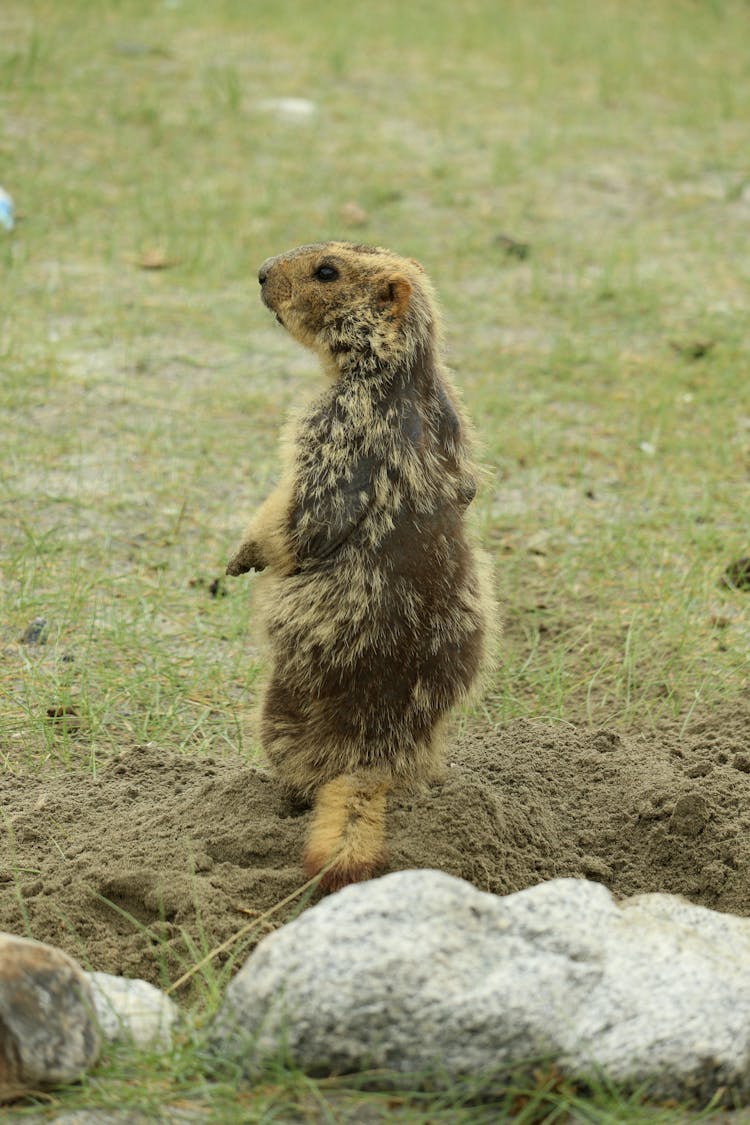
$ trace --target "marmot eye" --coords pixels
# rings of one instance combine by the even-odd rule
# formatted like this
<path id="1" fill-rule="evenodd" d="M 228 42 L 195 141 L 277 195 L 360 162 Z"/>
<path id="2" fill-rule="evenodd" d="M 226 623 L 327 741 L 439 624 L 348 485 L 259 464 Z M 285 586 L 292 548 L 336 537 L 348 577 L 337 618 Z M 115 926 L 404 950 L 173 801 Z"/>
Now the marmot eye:
<path id="1" fill-rule="evenodd" d="M 320 281 L 327 282 L 336 280 L 339 276 L 338 270 L 333 266 L 326 264 L 321 264 L 315 272 L 314 276 Z"/>

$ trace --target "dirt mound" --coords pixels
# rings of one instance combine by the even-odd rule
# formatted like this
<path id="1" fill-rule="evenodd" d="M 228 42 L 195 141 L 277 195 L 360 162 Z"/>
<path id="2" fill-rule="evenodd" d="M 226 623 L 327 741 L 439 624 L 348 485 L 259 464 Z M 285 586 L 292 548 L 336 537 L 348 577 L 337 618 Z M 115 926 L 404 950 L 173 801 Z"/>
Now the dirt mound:
<path id="1" fill-rule="evenodd" d="M 166 755 L 151 747 L 126 751 L 94 779 L 89 774 L 0 775 L 0 928 L 60 945 L 91 968 L 144 977 L 163 984 L 249 921 L 242 908 L 263 912 L 303 883 L 299 860 L 308 813 L 290 806 L 272 777 L 240 760 L 218 761 Z M 454 744 L 444 782 L 420 794 L 392 800 L 388 824 L 392 869 L 434 866 L 466 879 L 485 890 L 503 894 L 556 876 L 582 876 L 601 881 L 619 895 L 656 890 L 677 893 L 715 909 L 750 915 L 750 706 L 742 705 L 691 725 L 685 733 L 669 728 L 645 737 L 518 721 L 498 729 L 474 727 Z M 274 924 L 291 917 L 294 905 L 274 917 Z"/>

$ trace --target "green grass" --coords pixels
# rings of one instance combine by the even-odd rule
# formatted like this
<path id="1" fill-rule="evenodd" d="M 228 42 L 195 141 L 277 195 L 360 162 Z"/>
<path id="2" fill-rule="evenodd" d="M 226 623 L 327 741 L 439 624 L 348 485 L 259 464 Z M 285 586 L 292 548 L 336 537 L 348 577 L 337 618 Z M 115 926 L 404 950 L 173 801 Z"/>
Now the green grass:
<path id="1" fill-rule="evenodd" d="M 216 1060 L 206 1058 L 199 1031 L 184 1033 L 170 1052 L 135 1051 L 123 1046 L 111 1048 L 105 1061 L 76 1088 L 61 1089 L 8 1113 L 8 1120 L 37 1122 L 55 1117 L 38 1117 L 43 1105 L 49 1114 L 89 1110 L 99 1114 L 129 1111 L 133 1121 L 208 1121 L 231 1125 L 264 1125 L 293 1123 L 301 1125 L 385 1125 L 391 1121 L 411 1125 L 491 1125 L 510 1120 L 516 1125 L 681 1125 L 689 1119 L 692 1125 L 717 1120 L 716 1107 L 695 1108 L 688 1113 L 647 1103 L 639 1092 L 626 1096 L 602 1083 L 586 1089 L 565 1081 L 553 1067 L 538 1067 L 532 1074 L 504 1076 L 501 1092 L 491 1095 L 485 1085 L 469 1080 L 446 1089 L 435 1083 L 435 1076 L 416 1076 L 409 1082 L 402 1076 L 373 1072 L 344 1078 L 314 1079 L 281 1065 L 271 1069 L 250 1088 L 228 1067 L 216 1070 Z"/>
<path id="2" fill-rule="evenodd" d="M 480 711 L 494 723 L 520 716 L 640 727 L 745 695 L 750 682 L 750 594 L 719 587 L 723 568 L 749 551 L 750 413 L 747 394 L 750 42 L 746 5 L 738 0 L 606 3 L 345 3 L 257 2 L 6 0 L 0 9 L 0 183 L 14 195 L 21 218 L 13 234 L 0 234 L 0 405 L 4 432 L 0 462 L 0 763 L 14 771 L 101 765 L 116 747 L 151 741 L 191 753 L 254 752 L 249 715 L 262 658 L 254 646 L 248 582 L 231 582 L 210 593 L 253 508 L 273 479 L 276 435 L 287 410 L 315 379 L 315 363 L 276 327 L 257 299 L 256 267 L 268 255 L 310 240 L 341 236 L 385 244 L 422 260 L 441 294 L 451 361 L 479 433 L 490 477 L 476 506 L 477 525 L 493 555 L 506 621 L 499 668 Z M 310 98 L 317 114 L 307 123 L 280 121 L 261 103 L 284 95 Z M 20 645 L 17 639 L 37 615 L 48 620 L 46 645 Z M 349 228 L 342 209 L 353 201 L 367 212 L 365 224 Z M 530 244 L 527 259 L 509 256 L 501 234 Z M 155 1099 L 180 1090 L 155 1067 Z M 77 723 L 51 722 L 48 708 L 72 707 Z M 137 263 L 155 251 L 172 264 L 146 271 Z"/>

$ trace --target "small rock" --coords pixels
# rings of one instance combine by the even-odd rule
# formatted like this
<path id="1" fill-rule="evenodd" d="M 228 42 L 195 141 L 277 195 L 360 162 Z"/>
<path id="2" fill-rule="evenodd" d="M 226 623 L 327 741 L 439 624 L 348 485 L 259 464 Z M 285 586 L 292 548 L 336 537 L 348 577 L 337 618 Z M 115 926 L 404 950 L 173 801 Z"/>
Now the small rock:
<path id="1" fill-rule="evenodd" d="M 158 1047 L 169 1049 L 172 1044 L 172 1030 L 180 1017 L 179 1009 L 162 991 L 144 980 L 124 978 L 101 972 L 89 972 L 88 977 L 92 986 L 97 1020 L 103 1037 L 109 1042 L 131 1042 L 140 1047 Z"/>
<path id="2" fill-rule="evenodd" d="M 46 643 L 45 633 L 47 624 L 47 620 L 42 617 L 37 617 L 26 628 L 20 639 L 20 643 L 28 645 L 41 644 Z"/>
<path id="3" fill-rule="evenodd" d="M 91 986 L 84 972 L 72 958 L 54 947 L 0 932 L 0 1102 L 13 1100 L 26 1092 L 77 1080 L 98 1058 L 100 1042 L 94 1016 L 94 999 Z"/>
<path id="4" fill-rule="evenodd" d="M 260 101 L 256 106 L 262 111 L 271 113 L 281 120 L 303 123 L 311 120 L 317 112 L 317 107 L 315 103 L 308 99 L 296 97 L 279 97 Z"/>

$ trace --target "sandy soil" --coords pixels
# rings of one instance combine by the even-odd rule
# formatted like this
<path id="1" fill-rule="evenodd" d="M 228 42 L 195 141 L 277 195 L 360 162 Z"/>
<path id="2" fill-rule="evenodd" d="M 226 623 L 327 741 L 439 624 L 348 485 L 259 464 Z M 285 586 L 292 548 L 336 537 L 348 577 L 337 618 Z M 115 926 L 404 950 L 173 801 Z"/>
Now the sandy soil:
<path id="1" fill-rule="evenodd" d="M 640 737 L 615 732 L 515 722 L 499 729 L 473 727 L 453 744 L 446 780 L 421 794 L 392 800 L 389 814 L 390 868 L 435 867 L 467 879 L 480 888 L 502 894 L 557 876 L 582 876 L 600 881 L 620 895 L 657 890 L 678 893 L 714 909 L 750 915 L 750 705 L 741 705 L 680 729 L 668 728 Z M 298 861 L 308 813 L 289 807 L 272 777 L 240 760 L 208 760 L 164 753 L 154 746 L 128 749 L 95 779 L 88 774 L 57 773 L 36 777 L 0 775 L 0 928 L 58 944 L 92 968 L 166 982 L 208 950 L 248 923 L 246 910 L 265 911 L 304 882 Z M 298 905 L 276 914 L 273 924 L 289 918 Z"/>

